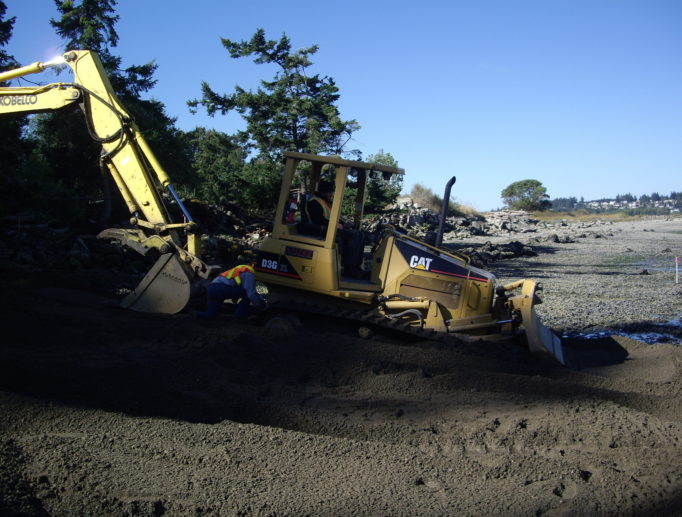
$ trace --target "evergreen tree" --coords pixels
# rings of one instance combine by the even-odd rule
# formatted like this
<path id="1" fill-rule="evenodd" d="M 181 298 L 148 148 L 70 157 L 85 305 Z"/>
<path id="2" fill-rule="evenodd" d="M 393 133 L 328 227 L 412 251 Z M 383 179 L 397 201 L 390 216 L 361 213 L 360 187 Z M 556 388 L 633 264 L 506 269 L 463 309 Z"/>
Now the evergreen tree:
<path id="1" fill-rule="evenodd" d="M 110 49 L 117 46 L 119 38 L 114 26 L 120 17 L 115 14 L 116 0 L 54 0 L 57 8 L 61 15 L 59 20 L 51 19 L 50 23 L 65 41 L 65 49 L 70 50 L 90 50 L 97 53 L 117 94 L 123 101 L 132 99 L 137 102 L 141 94 L 150 90 L 157 83 L 152 77 L 157 67 L 153 62 L 142 65 L 135 65 L 121 71 L 121 58 L 112 54 Z"/>
<path id="2" fill-rule="evenodd" d="M 279 68 L 273 79 L 261 81 L 261 87 L 255 91 L 248 91 L 238 86 L 232 94 L 217 94 L 206 82 L 202 83 L 203 96 L 201 100 L 190 101 L 189 105 L 194 112 L 200 104 L 211 115 L 218 113 L 225 115 L 232 111 L 239 113 L 247 123 L 247 129 L 238 134 L 240 141 L 270 160 L 279 162 L 284 150 L 321 154 L 342 154 L 351 136 L 360 126 L 355 120 L 342 121 L 336 104 L 339 98 L 338 88 L 332 78 L 309 73 L 309 68 L 312 64 L 310 57 L 318 51 L 317 45 L 292 52 L 289 38 L 284 34 L 279 41 L 267 40 L 263 29 L 258 29 L 249 41 L 236 42 L 223 38 L 222 43 L 232 58 L 253 57 L 256 64 L 274 64 Z"/>
<path id="3" fill-rule="evenodd" d="M 278 40 L 266 40 L 264 29 L 258 29 L 250 40 L 238 42 L 223 38 L 222 43 L 232 59 L 252 57 L 255 64 L 273 64 L 278 68 L 273 80 L 262 80 L 259 88 L 255 91 L 248 91 L 238 85 L 231 94 L 219 94 L 205 82 L 202 83 L 202 99 L 188 102 L 192 112 L 196 112 L 200 105 L 212 116 L 218 113 L 225 115 L 235 110 L 246 121 L 246 129 L 237 133 L 237 141 L 243 145 L 252 158 L 242 173 L 257 187 L 249 190 L 249 197 L 254 196 L 260 208 L 272 207 L 277 196 L 283 151 L 294 151 L 317 154 L 343 154 L 351 135 L 360 127 L 355 120 L 342 120 L 336 104 L 339 98 L 338 88 L 332 78 L 309 73 L 312 62 L 310 57 L 318 51 L 317 45 L 292 52 L 290 39 L 285 34 Z"/>
<path id="4" fill-rule="evenodd" d="M 17 166 L 22 156 L 21 132 L 26 123 L 25 117 L 18 115 L 7 115 L 0 118 L 0 162 L 2 165 L 2 175 L 4 176 Z M 2 48 L 7 45 L 12 36 L 15 18 L 5 18 L 7 8 L 4 2 L 0 0 L 0 71 L 10 70 L 19 66 L 15 59 Z"/>
<path id="5" fill-rule="evenodd" d="M 14 58 L 5 51 L 2 47 L 6 46 L 11 38 L 15 21 L 15 17 L 10 18 L 6 18 L 6 14 L 7 8 L 5 3 L 1 0 L 0 1 L 0 70 L 5 70 L 17 67 L 17 63 Z"/>
<path id="6" fill-rule="evenodd" d="M 26 149 L 22 140 L 22 132 L 27 122 L 25 117 L 20 115 L 3 115 L 0 119 L 0 213 L 11 213 L 22 207 L 17 195 L 23 179 L 20 170 L 21 165 L 25 160 Z M 15 59 L 2 48 L 7 45 L 12 36 L 15 18 L 6 18 L 6 4 L 0 0 L 0 71 L 10 70 L 19 66 Z M 0 84 L 1 87 L 7 84 Z"/>
<path id="7" fill-rule="evenodd" d="M 570 197 L 566 198 L 556 198 L 551 200 L 552 211 L 562 211 L 566 212 L 574 210 L 577 206 L 578 202 L 576 197 Z"/>
<path id="8" fill-rule="evenodd" d="M 193 168 L 196 172 L 196 182 L 192 186 L 193 194 L 210 203 L 223 203 L 237 200 L 229 197 L 236 195 L 250 186 L 241 176 L 244 167 L 245 157 L 244 149 L 236 143 L 233 137 L 221 132 L 198 127 L 192 131 L 184 133 L 183 138 L 190 154 Z"/>
<path id="9" fill-rule="evenodd" d="M 376 213 L 384 210 L 386 206 L 394 203 L 402 190 L 402 183 L 403 179 L 402 175 L 392 175 L 389 179 L 384 179 L 382 175 L 378 174 L 370 178 L 367 187 L 368 198 L 366 204 L 366 213 Z M 366 162 L 398 167 L 398 163 L 393 156 L 382 149 L 373 155 L 369 155 L 365 160 Z"/>

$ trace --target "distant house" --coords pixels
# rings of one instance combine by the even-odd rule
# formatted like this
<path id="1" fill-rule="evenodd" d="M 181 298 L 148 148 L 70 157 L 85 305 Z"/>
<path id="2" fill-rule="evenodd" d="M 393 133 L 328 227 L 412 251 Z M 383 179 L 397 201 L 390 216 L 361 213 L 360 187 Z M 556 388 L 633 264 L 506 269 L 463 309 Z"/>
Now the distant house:
<path id="1" fill-rule="evenodd" d="M 621 195 L 614 199 L 606 199 L 576 202 L 572 204 L 572 209 L 576 209 L 585 208 L 589 210 L 600 211 L 627 210 L 645 209 L 650 208 L 664 210 L 668 210 L 672 213 L 680 213 L 682 209 L 682 200 L 671 198 L 651 200 L 649 196 L 644 196 L 639 200 L 633 200 L 631 196 L 627 196 L 630 200 L 621 199 Z"/>

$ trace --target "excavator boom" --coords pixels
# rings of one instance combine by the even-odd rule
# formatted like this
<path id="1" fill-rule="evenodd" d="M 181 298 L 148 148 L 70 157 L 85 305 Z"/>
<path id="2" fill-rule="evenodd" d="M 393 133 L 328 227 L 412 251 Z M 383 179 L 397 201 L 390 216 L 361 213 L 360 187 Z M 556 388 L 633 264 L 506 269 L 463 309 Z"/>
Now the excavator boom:
<path id="1" fill-rule="evenodd" d="M 77 104 L 83 111 L 88 129 L 93 139 L 102 145 L 100 165 L 110 173 L 131 214 L 131 229 L 105 229 L 98 237 L 115 240 L 145 255 L 152 253 L 159 255 L 158 261 L 134 291 L 122 302 L 125 307 L 146 312 L 176 313 L 185 307 L 195 284 L 210 275 L 210 269 L 200 258 L 200 237 L 195 224 L 173 188 L 169 177 L 157 160 L 139 129 L 117 97 L 98 56 L 91 51 L 69 51 L 61 57 L 45 63 L 37 62 L 27 66 L 0 73 L 0 83 L 31 74 L 39 73 L 50 67 L 64 65 L 70 67 L 74 75 L 73 83 L 62 82 L 33 87 L 0 87 L 0 114 L 49 112 Z M 166 189 L 182 211 L 185 221 L 173 223 L 161 194 L 162 187 Z"/>

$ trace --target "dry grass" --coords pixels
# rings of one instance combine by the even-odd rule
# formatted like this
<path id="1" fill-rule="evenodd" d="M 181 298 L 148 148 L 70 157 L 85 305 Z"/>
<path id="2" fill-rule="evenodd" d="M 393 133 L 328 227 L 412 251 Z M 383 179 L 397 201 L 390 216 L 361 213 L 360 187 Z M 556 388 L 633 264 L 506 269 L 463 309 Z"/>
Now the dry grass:
<path id="1" fill-rule="evenodd" d="M 443 198 L 436 194 L 430 189 L 420 184 L 415 184 L 409 194 L 415 203 L 436 213 L 440 213 L 443 201 Z M 473 217 L 482 215 L 477 210 L 470 206 L 451 201 L 449 207 L 450 215 Z"/>
<path id="2" fill-rule="evenodd" d="M 537 219 L 550 222 L 554 221 L 565 220 L 577 222 L 586 222 L 599 220 L 604 221 L 618 222 L 629 221 L 644 220 L 654 218 L 669 217 L 667 216 L 632 215 L 622 212 L 596 213 L 585 210 L 577 210 L 570 212 L 560 212 L 544 211 L 532 212 L 532 216 Z"/>
<path id="3" fill-rule="evenodd" d="M 478 217 L 482 215 L 480 212 L 471 206 L 455 202 L 454 207 L 455 211 L 464 216 L 471 217 Z"/>
<path id="4" fill-rule="evenodd" d="M 436 194 L 430 189 L 420 184 L 415 184 L 412 189 L 409 195 L 415 203 L 434 212 L 439 213 L 441 209 L 443 201 L 441 197 Z"/>

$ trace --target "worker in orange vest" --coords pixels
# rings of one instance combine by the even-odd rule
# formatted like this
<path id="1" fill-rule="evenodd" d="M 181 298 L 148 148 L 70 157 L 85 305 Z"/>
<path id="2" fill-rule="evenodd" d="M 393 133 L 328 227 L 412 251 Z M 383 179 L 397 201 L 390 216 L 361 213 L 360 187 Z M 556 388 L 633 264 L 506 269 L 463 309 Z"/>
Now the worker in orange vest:
<path id="1" fill-rule="evenodd" d="M 255 307 L 264 307 L 265 301 L 256 290 L 255 272 L 252 264 L 241 264 L 221 273 L 209 285 L 207 291 L 207 310 L 195 313 L 198 319 L 211 319 L 215 317 L 224 301 L 229 298 L 236 303 L 235 316 L 239 318 L 245 318 L 249 313 L 251 305 Z"/>

